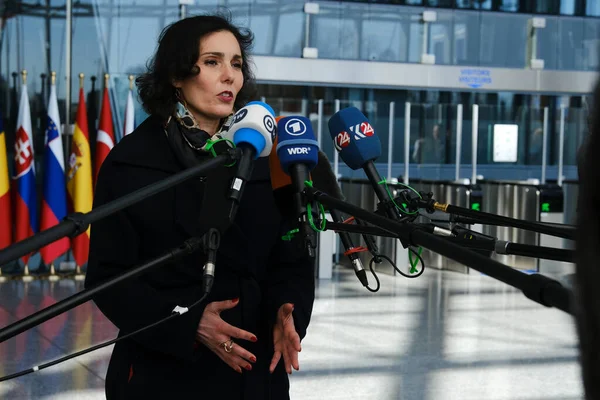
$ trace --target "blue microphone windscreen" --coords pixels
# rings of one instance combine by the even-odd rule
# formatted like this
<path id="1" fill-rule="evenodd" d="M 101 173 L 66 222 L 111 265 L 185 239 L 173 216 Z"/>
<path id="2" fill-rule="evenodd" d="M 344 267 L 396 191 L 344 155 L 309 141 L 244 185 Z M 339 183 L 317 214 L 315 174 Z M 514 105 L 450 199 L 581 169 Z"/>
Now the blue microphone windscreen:
<path id="1" fill-rule="evenodd" d="M 341 110 L 332 116 L 328 123 L 330 134 L 333 140 L 334 146 L 339 153 L 342 160 L 353 170 L 361 169 L 366 162 L 372 161 L 381 156 L 381 143 L 368 120 L 356 107 L 349 107 Z"/>
<path id="2" fill-rule="evenodd" d="M 294 164 L 305 164 L 310 171 L 315 167 L 318 161 L 318 152 L 319 148 L 309 119 L 301 116 L 290 116 L 279 119 L 277 126 L 277 154 L 280 160 L 282 168 L 285 172 L 289 174 L 289 167 Z"/>

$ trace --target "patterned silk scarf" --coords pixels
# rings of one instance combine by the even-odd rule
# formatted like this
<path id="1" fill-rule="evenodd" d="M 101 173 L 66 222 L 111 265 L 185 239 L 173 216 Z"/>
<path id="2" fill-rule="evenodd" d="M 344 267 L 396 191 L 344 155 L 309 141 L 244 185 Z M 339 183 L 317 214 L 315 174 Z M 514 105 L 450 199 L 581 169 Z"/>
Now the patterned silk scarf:
<path id="1" fill-rule="evenodd" d="M 170 117 L 165 126 L 165 133 L 172 148 L 183 167 L 188 168 L 192 167 L 204 161 L 210 156 L 210 152 L 206 149 L 209 140 L 213 141 L 222 139 L 224 134 L 228 131 L 232 121 L 233 114 L 223 119 L 218 132 L 211 137 L 208 133 L 200 128 L 190 111 L 180 102 L 178 101 L 175 115 Z"/>

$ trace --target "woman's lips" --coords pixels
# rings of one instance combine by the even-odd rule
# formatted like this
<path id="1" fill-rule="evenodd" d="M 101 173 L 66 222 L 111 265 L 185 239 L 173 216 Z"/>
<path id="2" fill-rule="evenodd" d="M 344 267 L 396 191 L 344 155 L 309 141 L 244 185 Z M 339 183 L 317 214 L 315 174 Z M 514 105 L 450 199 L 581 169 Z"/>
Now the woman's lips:
<path id="1" fill-rule="evenodd" d="M 229 91 L 223 91 L 225 92 L 221 92 L 218 96 L 222 101 L 229 102 L 233 101 L 233 93 Z"/>

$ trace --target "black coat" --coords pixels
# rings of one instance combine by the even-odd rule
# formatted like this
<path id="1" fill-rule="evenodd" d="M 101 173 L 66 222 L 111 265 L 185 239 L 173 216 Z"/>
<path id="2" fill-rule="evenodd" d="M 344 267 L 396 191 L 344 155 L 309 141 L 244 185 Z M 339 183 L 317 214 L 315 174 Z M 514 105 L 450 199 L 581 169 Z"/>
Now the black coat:
<path id="1" fill-rule="evenodd" d="M 278 308 L 285 302 L 293 303 L 295 326 L 301 338 L 305 335 L 314 302 L 314 264 L 295 243 L 283 241 L 280 237 L 292 228 L 292 221 L 280 214 L 273 198 L 267 158 L 256 160 L 253 176 L 246 185 L 234 225 L 223 235 L 217 257 L 215 281 L 208 301 L 167 323 L 115 344 L 106 378 L 107 399 L 162 398 L 185 399 L 287 399 L 290 385 L 281 361 L 273 375 L 267 370 L 273 353 L 272 327 Z M 191 236 L 201 236 L 224 198 L 210 184 L 219 188 L 235 168 L 222 168 L 207 178 L 196 178 L 156 195 L 92 225 L 89 263 L 85 287 L 90 287 L 178 246 Z M 175 306 L 189 306 L 202 295 L 202 267 L 206 258 L 202 250 L 177 262 L 167 264 L 96 297 L 95 302 L 103 313 L 125 334 L 169 315 Z M 151 116 L 115 147 L 104 162 L 96 186 L 95 207 L 174 174 L 182 169 L 158 120 Z M 222 361 L 209 349 L 195 341 L 196 329 L 207 302 L 241 298 L 236 307 L 221 314 L 222 318 L 233 325 L 256 334 L 258 342 L 237 341 L 256 356 L 258 361 L 249 372 L 237 373 Z"/>

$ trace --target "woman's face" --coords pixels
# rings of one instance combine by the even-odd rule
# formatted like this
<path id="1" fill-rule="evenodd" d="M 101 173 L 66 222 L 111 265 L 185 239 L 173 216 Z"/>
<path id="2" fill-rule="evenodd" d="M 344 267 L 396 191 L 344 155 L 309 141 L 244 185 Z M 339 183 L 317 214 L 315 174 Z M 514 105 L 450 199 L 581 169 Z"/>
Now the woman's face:
<path id="1" fill-rule="evenodd" d="M 217 31 L 204 36 L 200 41 L 200 55 L 196 64 L 200 69 L 200 73 L 185 80 L 175 82 L 175 86 L 180 88 L 182 98 L 186 102 L 188 110 L 193 114 L 199 126 L 210 134 L 214 134 L 218 127 L 220 120 L 232 113 L 236 97 L 243 85 L 242 61 L 240 46 L 234 35 L 228 31 Z"/>

